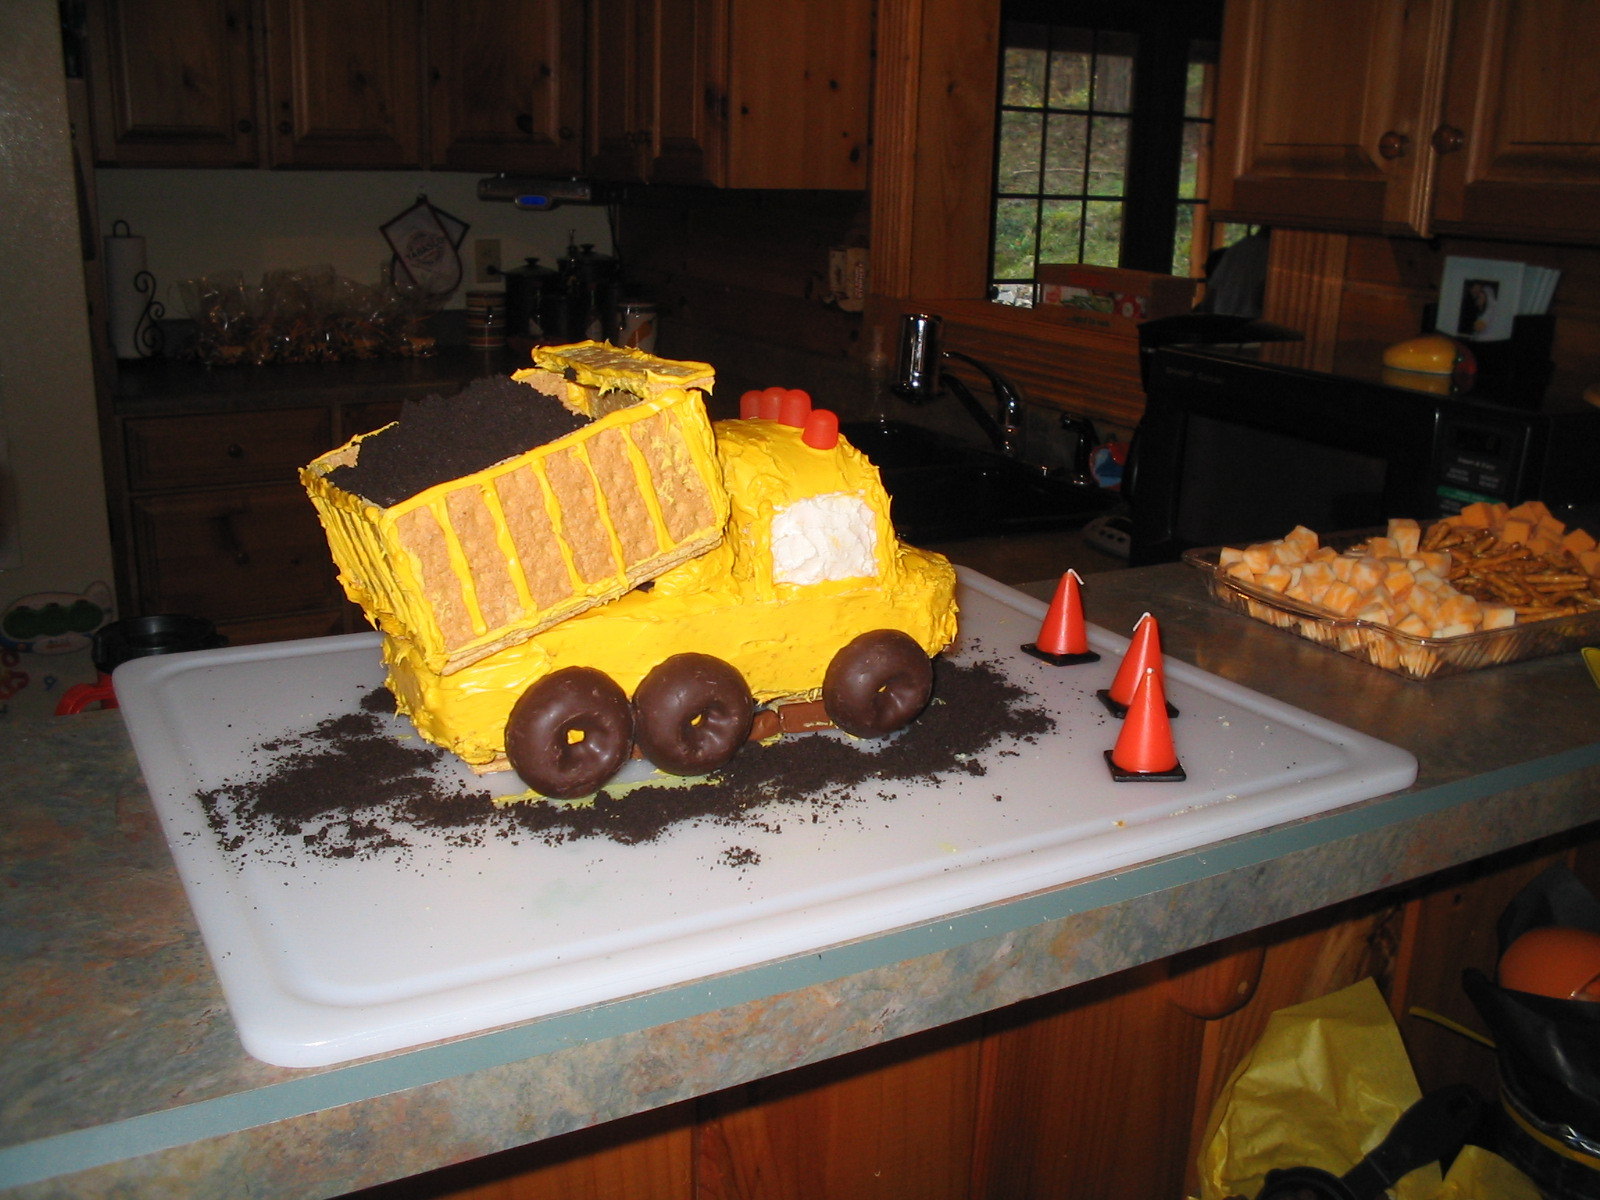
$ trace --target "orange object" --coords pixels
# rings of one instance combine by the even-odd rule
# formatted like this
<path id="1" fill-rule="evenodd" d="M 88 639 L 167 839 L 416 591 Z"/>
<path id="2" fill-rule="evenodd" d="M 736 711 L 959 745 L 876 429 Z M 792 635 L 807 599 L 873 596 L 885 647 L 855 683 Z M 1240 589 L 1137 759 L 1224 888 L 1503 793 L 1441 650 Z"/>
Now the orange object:
<path id="1" fill-rule="evenodd" d="M 1114 747 L 1106 756 L 1117 780 L 1145 778 L 1177 781 L 1186 778 L 1178 759 L 1174 743 L 1160 673 L 1149 667 L 1141 678 Z"/>
<path id="2" fill-rule="evenodd" d="M 812 409 L 812 404 L 810 394 L 801 389 L 787 389 L 781 399 L 779 420 L 782 424 L 797 428 L 803 428 Z"/>
<path id="3" fill-rule="evenodd" d="M 1574 927 L 1553 925 L 1531 929 L 1516 938 L 1501 957 L 1498 970 L 1499 982 L 1504 988 L 1562 999 L 1576 999 L 1600 1002 L 1600 933 Z"/>
<path id="4" fill-rule="evenodd" d="M 775 386 L 763 390 L 758 405 L 758 416 L 764 419 L 779 420 L 781 416 L 782 402 L 787 389 Z"/>
<path id="5" fill-rule="evenodd" d="M 1136 688 L 1148 669 L 1152 669 L 1164 678 L 1159 628 L 1153 615 L 1146 611 L 1137 622 L 1129 647 L 1108 691 L 1111 699 L 1117 704 L 1125 708 L 1131 705 Z"/>
<path id="6" fill-rule="evenodd" d="M 834 448 L 837 444 L 839 436 L 837 415 L 832 411 L 824 409 L 812 409 L 805 418 L 802 429 L 801 439 L 804 444 L 814 449 L 825 450 Z"/>
<path id="7" fill-rule="evenodd" d="M 94 684 L 77 684 L 70 687 L 62 694 L 54 715 L 74 715 L 97 703 L 103 708 L 110 709 L 119 707 L 109 674 L 102 672 Z"/>
<path id="8" fill-rule="evenodd" d="M 745 419 L 759 418 L 761 401 L 763 393 L 759 390 L 752 389 L 743 393 L 740 398 L 740 418 Z"/>

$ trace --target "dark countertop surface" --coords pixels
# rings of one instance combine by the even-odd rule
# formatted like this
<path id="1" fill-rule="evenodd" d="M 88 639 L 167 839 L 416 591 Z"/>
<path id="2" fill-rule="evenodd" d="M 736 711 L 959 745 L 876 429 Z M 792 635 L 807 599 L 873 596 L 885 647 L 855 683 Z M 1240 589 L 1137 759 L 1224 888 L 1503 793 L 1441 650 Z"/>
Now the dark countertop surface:
<path id="1" fill-rule="evenodd" d="M 0 870 L 0 971 L 7 979 L 0 1025 L 0 1190 L 14 1196 L 327 1196 L 567 1132 L 949 1023 L 1600 821 L 1600 694 L 1575 653 L 1424 683 L 1409 682 L 1218 608 L 1193 569 L 1176 564 L 1090 575 L 1082 592 L 1089 621 L 1125 634 L 1146 610 L 1157 614 L 1167 655 L 1412 751 L 1421 764 L 1414 787 L 1318 816 L 865 940 L 571 1013 L 329 1068 L 290 1071 L 251 1060 L 240 1048 L 117 712 L 16 723 L 0 745 Z M 1042 598 L 1055 587 L 1052 577 L 1023 590 Z"/>

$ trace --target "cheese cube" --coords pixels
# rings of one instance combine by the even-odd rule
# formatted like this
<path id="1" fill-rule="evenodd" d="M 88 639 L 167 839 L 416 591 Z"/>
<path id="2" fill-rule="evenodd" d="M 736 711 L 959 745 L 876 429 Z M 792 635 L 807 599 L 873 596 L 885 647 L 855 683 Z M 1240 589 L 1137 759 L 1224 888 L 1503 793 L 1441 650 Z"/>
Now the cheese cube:
<path id="1" fill-rule="evenodd" d="M 1274 564 L 1273 543 L 1260 543 L 1246 547 L 1242 554 L 1242 560 L 1254 575 L 1259 576 Z"/>
<path id="2" fill-rule="evenodd" d="M 1364 552 L 1365 556 L 1376 558 L 1396 557 L 1399 552 L 1396 544 L 1392 539 L 1382 536 L 1376 536 L 1368 540 Z"/>
<path id="3" fill-rule="evenodd" d="M 1257 574 L 1256 580 L 1261 586 L 1278 591 L 1284 591 L 1287 587 L 1291 578 L 1290 568 L 1281 564 L 1275 563 Z"/>
<path id="4" fill-rule="evenodd" d="M 1480 626 L 1484 629 L 1496 629 L 1512 627 L 1516 622 L 1516 612 L 1510 605 L 1484 604 L 1480 606 L 1481 619 Z"/>
<path id="5" fill-rule="evenodd" d="M 1387 537 L 1396 545 L 1398 555 L 1408 557 L 1416 553 L 1421 538 L 1421 528 L 1417 521 L 1407 518 L 1392 518 L 1387 523 Z"/>
<path id="6" fill-rule="evenodd" d="M 1584 529 L 1577 527 L 1566 531 L 1562 539 L 1562 546 L 1576 556 L 1582 551 L 1596 548 L 1596 539 Z"/>
<path id="7" fill-rule="evenodd" d="M 1450 522 L 1478 529 L 1487 529 L 1495 522 L 1494 505 L 1483 500 L 1466 505 Z"/>
<path id="8" fill-rule="evenodd" d="M 1303 525 L 1298 525 L 1283 537 L 1283 542 L 1295 548 L 1299 552 L 1299 557 L 1303 559 L 1319 548 L 1320 540 L 1316 533 Z"/>
<path id="9" fill-rule="evenodd" d="M 1531 546 L 1535 524 L 1524 518 L 1513 518 L 1509 517 L 1501 524 L 1500 541 L 1507 544 L 1519 544 L 1525 546 Z"/>
<path id="10" fill-rule="evenodd" d="M 1224 546 L 1219 550 L 1218 563 L 1219 567 L 1225 568 L 1233 563 L 1241 561 L 1244 553 L 1242 549 Z"/>

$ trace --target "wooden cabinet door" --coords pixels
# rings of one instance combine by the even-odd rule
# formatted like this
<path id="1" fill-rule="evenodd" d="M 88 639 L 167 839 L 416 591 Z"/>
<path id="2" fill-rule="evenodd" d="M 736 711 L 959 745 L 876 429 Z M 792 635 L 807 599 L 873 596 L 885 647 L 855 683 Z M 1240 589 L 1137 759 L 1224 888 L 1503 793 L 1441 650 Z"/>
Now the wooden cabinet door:
<path id="1" fill-rule="evenodd" d="M 1338 230 L 1422 234 L 1427 232 L 1433 151 L 1429 140 L 1437 120 L 1449 4 L 1438 0 L 1229 0 L 1225 15 L 1211 200 L 1213 218 Z"/>
<path id="2" fill-rule="evenodd" d="M 430 166 L 454 169 L 556 174 L 576 173 L 582 166 L 582 143 L 578 133 L 582 118 L 583 10 L 579 0 L 427 0 Z"/>
<path id="3" fill-rule="evenodd" d="M 253 64 L 253 37 L 248 0 L 91 0 L 87 8 L 95 158 L 98 163 L 128 166 L 254 166 L 259 160 Z"/>
<path id="4" fill-rule="evenodd" d="M 728 187 L 861 190 L 866 186 L 872 71 L 873 20 L 871 0 L 729 0 L 728 163 L 725 182 Z M 989 164 L 973 162 L 970 167 L 981 175 Z"/>
<path id="5" fill-rule="evenodd" d="M 1600 74 L 1595 68 L 1595 52 L 1600 46 L 1600 6 L 1589 0 L 1458 0 L 1444 109 L 1438 135 L 1439 163 L 1434 209 L 1436 230 L 1538 240 L 1593 242 L 1600 239 Z"/>
<path id="6" fill-rule="evenodd" d="M 640 50 L 654 31 L 650 0 L 589 0 L 588 51 L 587 65 L 588 125 L 587 171 L 596 178 L 614 181 L 638 181 L 645 176 L 644 97 L 654 82 L 641 79 L 639 67 L 653 64 L 653 56 Z"/>
<path id="7" fill-rule="evenodd" d="M 649 49 L 655 58 L 644 71 L 653 84 L 645 95 L 649 105 L 646 124 L 650 157 L 647 173 L 652 183 L 723 183 L 727 132 L 726 56 L 727 52 L 726 0 L 640 0 L 650 10 L 654 32 Z"/>
<path id="8" fill-rule="evenodd" d="M 275 166 L 368 167 L 413 167 L 421 164 L 421 0 L 266 0 L 271 163 Z"/>

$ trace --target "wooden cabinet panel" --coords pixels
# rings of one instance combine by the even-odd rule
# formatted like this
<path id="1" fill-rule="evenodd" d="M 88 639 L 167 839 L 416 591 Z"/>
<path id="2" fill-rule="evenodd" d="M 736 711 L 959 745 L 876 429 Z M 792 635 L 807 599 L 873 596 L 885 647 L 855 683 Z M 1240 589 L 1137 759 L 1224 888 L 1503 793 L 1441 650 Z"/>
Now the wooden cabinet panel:
<path id="1" fill-rule="evenodd" d="M 583 13 L 580 0 L 428 0 L 427 15 L 430 122 L 430 165 L 450 169 L 563 174 L 582 169 L 582 47 Z"/>
<path id="2" fill-rule="evenodd" d="M 721 183 L 726 145 L 725 86 L 727 0 L 594 0 L 589 7 L 589 171 L 599 178 L 685 184 Z"/>
<path id="3" fill-rule="evenodd" d="M 398 402 L 347 403 L 340 406 L 340 427 L 332 440 L 332 444 L 341 445 L 356 435 L 373 431 L 398 419 L 403 405 Z"/>
<path id="4" fill-rule="evenodd" d="M 259 160 L 253 65 L 254 47 L 248 0 L 90 0 L 87 10 L 90 37 L 89 72 L 96 162 L 128 166 L 252 166 Z"/>
<path id="5" fill-rule="evenodd" d="M 1594 52 L 1600 45 L 1600 7 L 1587 0 L 1462 0 L 1458 3 L 1439 149 L 1438 179 L 1434 204 L 1436 231 L 1471 232 L 1537 240 L 1600 240 L 1600 74 L 1595 71 Z"/>
<path id="6" fill-rule="evenodd" d="M 128 487 L 134 490 L 296 480 L 298 470 L 332 445 L 330 413 L 326 408 L 139 418 L 128 420 L 124 426 Z"/>
<path id="7" fill-rule="evenodd" d="M 936 1200 L 963 1200 L 968 1194 L 978 1061 L 977 1022 L 969 1020 L 703 1099 L 696 1134 L 695 1173 L 698 1200 Z"/>
<path id="8" fill-rule="evenodd" d="M 1449 6 L 1435 1 L 1355 0 L 1330 6 L 1317 0 L 1231 0 L 1226 9 L 1211 204 L 1214 217 L 1272 222 L 1283 218 L 1324 228 L 1420 233 L 1425 229 L 1430 148 L 1444 48 L 1443 22 Z"/>
<path id="9" fill-rule="evenodd" d="M 222 490 L 158 494 L 133 499 L 132 520 L 137 550 L 140 612 L 183 612 L 221 622 L 239 618 L 337 608 L 340 598 L 326 542 L 314 512 L 298 483 Z"/>
<path id="10" fill-rule="evenodd" d="M 858 190 L 866 186 L 871 90 L 872 5 L 866 0 L 730 0 L 729 150 L 726 186 L 737 188 L 799 188 Z"/>
<path id="11" fill-rule="evenodd" d="M 269 144 L 273 166 L 410 167 L 421 164 L 421 0 L 266 0 Z"/>

